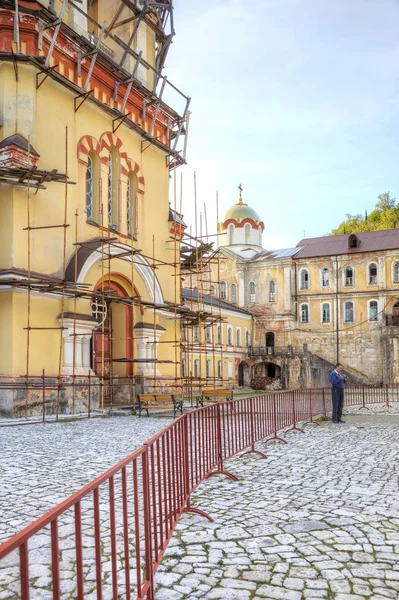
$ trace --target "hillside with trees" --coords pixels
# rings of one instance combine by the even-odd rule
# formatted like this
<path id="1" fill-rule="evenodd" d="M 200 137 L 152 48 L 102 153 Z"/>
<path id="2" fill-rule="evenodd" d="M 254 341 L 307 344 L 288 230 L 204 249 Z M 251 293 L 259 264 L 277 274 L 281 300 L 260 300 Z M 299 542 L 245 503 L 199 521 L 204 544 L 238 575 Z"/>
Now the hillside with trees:
<path id="1" fill-rule="evenodd" d="M 338 235 L 395 228 L 399 228 L 399 203 L 397 203 L 395 198 L 390 198 L 390 192 L 386 192 L 378 196 L 378 200 L 374 209 L 369 215 L 359 215 L 361 214 L 354 215 L 346 214 L 346 218 L 337 228 L 332 230 L 330 235 Z"/>

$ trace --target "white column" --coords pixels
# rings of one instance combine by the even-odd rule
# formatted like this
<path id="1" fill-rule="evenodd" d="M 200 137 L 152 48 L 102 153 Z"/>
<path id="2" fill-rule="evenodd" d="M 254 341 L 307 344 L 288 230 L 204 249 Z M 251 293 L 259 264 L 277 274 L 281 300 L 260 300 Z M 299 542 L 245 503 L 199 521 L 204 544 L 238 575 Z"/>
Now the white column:
<path id="1" fill-rule="evenodd" d="M 82 336 L 82 365 L 86 372 L 90 369 L 90 358 L 91 360 L 90 352 L 90 340 L 91 338 L 88 335 Z"/>

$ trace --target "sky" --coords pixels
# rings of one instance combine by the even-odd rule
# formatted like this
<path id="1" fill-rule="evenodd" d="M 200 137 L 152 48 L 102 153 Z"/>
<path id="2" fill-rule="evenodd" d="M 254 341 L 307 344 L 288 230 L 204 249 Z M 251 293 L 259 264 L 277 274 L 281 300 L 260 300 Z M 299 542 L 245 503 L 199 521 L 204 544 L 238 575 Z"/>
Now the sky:
<path id="1" fill-rule="evenodd" d="M 265 224 L 264 248 L 274 249 L 294 246 L 304 237 L 323 236 L 341 223 L 346 213 L 355 214 L 373 210 L 378 194 L 387 191 L 399 199 L 399 0 L 175 0 L 175 35 L 164 71 L 170 81 L 192 98 L 187 157 L 188 165 L 172 173 L 172 207 L 174 203 L 173 187 L 176 183 L 178 208 L 182 178 L 183 213 L 194 234 L 194 171 L 196 179 L 198 235 L 201 212 L 204 233 L 206 208 L 208 233 L 216 232 L 216 193 L 219 199 L 219 221 L 223 220 L 223 213 L 238 200 L 238 185 L 243 184 L 243 200 L 256 210 Z"/>

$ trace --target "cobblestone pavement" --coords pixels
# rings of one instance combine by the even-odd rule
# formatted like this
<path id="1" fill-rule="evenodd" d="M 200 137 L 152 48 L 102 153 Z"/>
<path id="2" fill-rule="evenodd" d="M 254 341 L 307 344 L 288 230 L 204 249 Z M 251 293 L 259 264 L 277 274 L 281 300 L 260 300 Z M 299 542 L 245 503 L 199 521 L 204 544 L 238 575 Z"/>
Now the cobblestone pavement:
<path id="1" fill-rule="evenodd" d="M 0 543 L 4 541 L 109 468 L 141 446 L 146 440 L 171 422 L 171 418 L 123 417 L 112 417 L 47 424 L 37 424 L 18 427 L 5 427 L 0 429 Z"/>
<path id="2" fill-rule="evenodd" d="M 321 599 L 351 600 L 399 598 L 399 417 L 381 418 L 351 416 L 344 425 L 307 426 L 305 435 L 293 432 L 286 435 L 289 445 L 267 445 L 268 459 L 252 456 L 229 460 L 225 467 L 240 478 L 237 483 L 223 476 L 214 477 L 204 483 L 193 498 L 194 505 L 207 511 L 216 521 L 211 523 L 195 515 L 183 515 L 179 523 L 156 576 L 157 600 L 203 599 L 248 600 L 281 599 L 296 600 L 312 598 Z"/>
<path id="3" fill-rule="evenodd" d="M 193 499 L 194 505 L 207 511 L 215 520 L 214 524 L 194 515 L 183 515 L 156 575 L 157 600 L 184 600 L 194 598 L 236 600 L 288 599 L 297 600 L 310 598 L 348 600 L 399 598 L 399 480 L 398 476 L 399 420 L 397 416 L 374 416 L 368 413 L 349 417 L 345 425 L 334 426 L 329 423 L 305 427 L 306 434 L 290 433 L 285 436 L 290 444 L 260 444 L 259 449 L 267 448 L 267 460 L 252 455 L 227 461 L 226 467 L 240 478 L 238 483 L 219 476 L 202 483 Z M 155 432 L 170 422 L 170 418 L 151 418 L 122 417 L 53 425 L 1 429 L 0 488 L 0 531 L 5 539 L 138 447 Z M 30 546 L 32 599 L 48 600 L 52 595 L 49 587 L 48 558 L 43 552 L 49 536 L 40 535 Z M 62 551 L 62 599 L 75 599 L 73 529 L 67 519 L 61 523 Z M 0 600 L 16 600 L 18 596 L 16 556 L 0 572 Z M 86 598 L 95 600 L 92 529 L 88 524 L 84 531 L 88 559 L 85 572 Z M 103 562 L 104 577 L 109 577 L 110 564 Z M 109 515 L 104 514 L 101 527 L 108 527 Z M 113 598 L 109 585 L 103 598 Z M 110 558 L 105 547 L 104 561 Z"/>

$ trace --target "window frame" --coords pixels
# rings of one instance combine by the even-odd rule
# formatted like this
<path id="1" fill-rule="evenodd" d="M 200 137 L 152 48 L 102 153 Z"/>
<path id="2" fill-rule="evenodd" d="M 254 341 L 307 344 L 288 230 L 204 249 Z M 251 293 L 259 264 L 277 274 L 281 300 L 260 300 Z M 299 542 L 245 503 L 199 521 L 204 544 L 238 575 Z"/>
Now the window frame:
<path id="1" fill-rule="evenodd" d="M 256 286 L 254 282 L 252 280 L 249 284 L 249 302 L 251 303 L 255 303 L 256 301 Z M 253 293 L 252 291 L 253 288 Z"/>
<path id="2" fill-rule="evenodd" d="M 299 307 L 300 309 L 300 323 L 303 324 L 309 324 L 310 322 L 310 306 L 308 302 L 303 302 L 305 303 L 301 303 Z M 305 321 L 303 318 L 303 310 L 305 306 L 307 309 L 307 318 Z"/>
<path id="3" fill-rule="evenodd" d="M 378 322 L 379 320 L 379 304 L 378 299 L 373 298 L 373 299 L 368 300 L 367 307 L 368 318 L 368 322 Z M 375 318 L 371 318 L 371 306 L 372 302 L 376 304 L 376 313 Z"/>
<path id="4" fill-rule="evenodd" d="M 221 281 L 220 284 L 220 299 L 223 300 L 227 299 L 227 285 L 225 281 Z"/>
<path id="5" fill-rule="evenodd" d="M 324 324 L 331 324 L 331 303 L 329 302 L 322 302 L 321 305 L 321 323 Z M 329 319 L 327 320 L 324 319 L 325 312 L 325 306 L 328 306 L 328 315 Z"/>
<path id="6" fill-rule="evenodd" d="M 277 284 L 274 278 L 269 283 L 269 302 L 276 302 L 277 300 Z M 274 289 L 272 290 L 272 285 Z"/>
<path id="7" fill-rule="evenodd" d="M 236 347 L 241 347 L 241 329 L 242 328 L 238 327 L 236 329 Z"/>
<path id="8" fill-rule="evenodd" d="M 205 329 L 205 339 L 206 343 L 212 343 L 212 328 L 211 326 L 207 326 Z"/>
<path id="9" fill-rule="evenodd" d="M 330 288 L 331 276 L 330 270 L 326 267 L 324 267 L 321 271 L 321 285 L 322 289 L 328 289 Z M 327 279 L 325 276 L 327 273 Z"/>
<path id="10" fill-rule="evenodd" d="M 227 346 L 233 346 L 233 330 L 231 326 L 228 326 L 227 329 Z"/>
<path id="11" fill-rule="evenodd" d="M 251 244 L 251 225 L 248 223 L 247 222 L 244 226 L 244 238 L 245 244 Z"/>
<path id="12" fill-rule="evenodd" d="M 355 268 L 349 265 L 345 267 L 343 271 L 343 283 L 344 287 L 354 287 L 355 285 Z M 352 275 L 351 280 L 352 278 L 352 283 L 347 283 L 348 280 L 347 271 L 350 270 L 352 271 Z"/>
<path id="13" fill-rule="evenodd" d="M 233 304 L 237 304 L 237 287 L 236 283 L 233 282 L 230 286 L 230 302 Z"/>
<path id="14" fill-rule="evenodd" d="M 372 262 L 368 264 L 367 271 L 367 279 L 368 285 L 377 285 L 378 283 L 378 265 L 376 262 Z M 371 275 L 371 268 L 375 268 L 375 275 Z M 374 279 L 376 280 L 372 280 L 372 278 Z"/>
<path id="15" fill-rule="evenodd" d="M 227 231 L 228 244 L 226 245 L 234 245 L 235 229 L 234 225 L 231 222 L 228 226 Z"/>
<path id="16" fill-rule="evenodd" d="M 355 323 L 355 302 L 352 300 L 345 300 L 343 304 L 343 320 L 344 324 L 351 324 Z M 352 320 L 347 320 L 347 306 L 348 304 L 352 304 Z"/>
<path id="17" fill-rule="evenodd" d="M 303 267 L 304 268 L 301 268 L 298 275 L 299 275 L 299 289 L 302 290 L 309 290 L 310 288 L 310 276 L 309 271 L 307 268 Z M 304 281 L 303 282 L 303 277 L 306 272 L 307 278 L 307 285 L 303 285 Z"/>
<path id="18" fill-rule="evenodd" d="M 194 372 L 193 374 L 194 378 L 199 378 L 200 376 L 200 368 L 199 359 L 194 359 Z"/>

